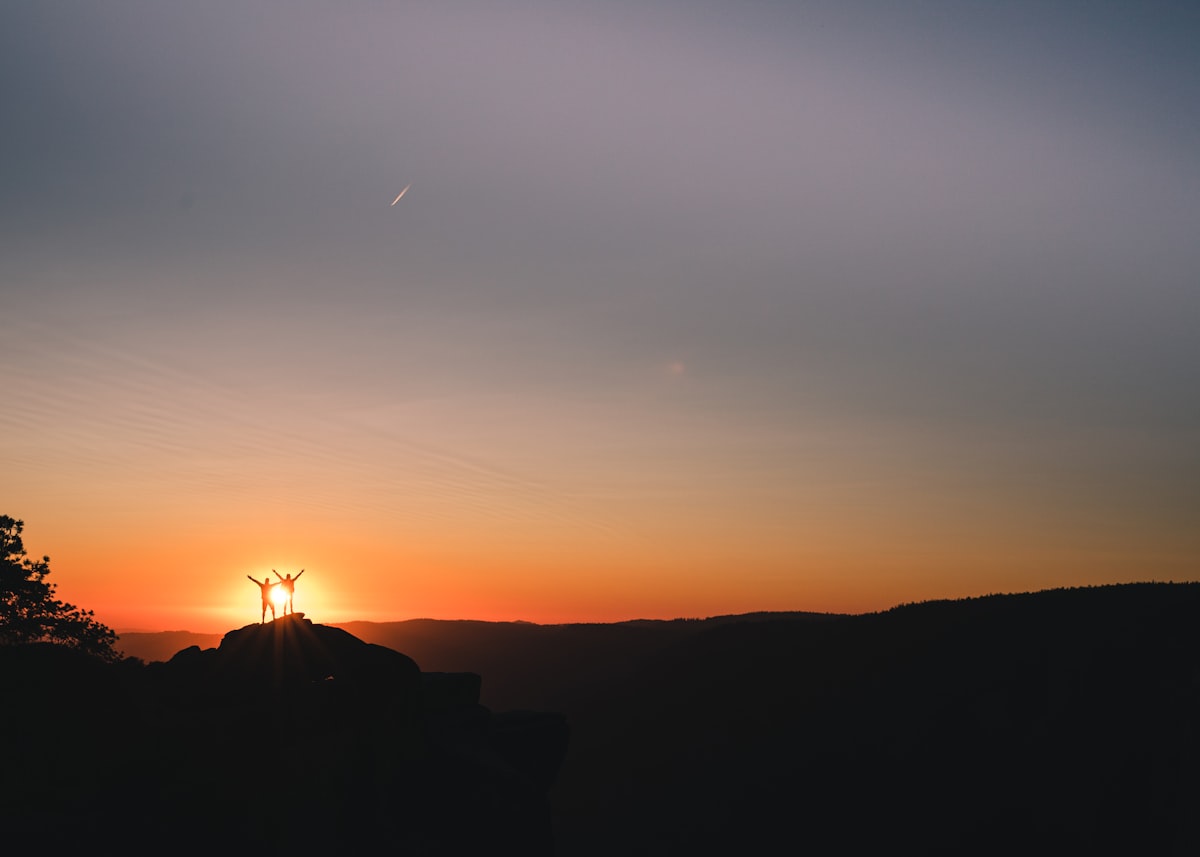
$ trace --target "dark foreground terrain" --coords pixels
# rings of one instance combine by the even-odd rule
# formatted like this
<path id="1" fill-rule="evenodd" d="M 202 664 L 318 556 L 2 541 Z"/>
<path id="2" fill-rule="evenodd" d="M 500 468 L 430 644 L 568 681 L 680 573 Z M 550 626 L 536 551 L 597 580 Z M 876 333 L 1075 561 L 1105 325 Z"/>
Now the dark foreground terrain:
<path id="1" fill-rule="evenodd" d="M 470 854 L 499 849 L 499 853 L 551 854 L 552 835 L 547 792 L 559 769 L 569 735 L 562 715 L 526 712 L 494 713 L 478 704 L 479 676 L 422 672 L 408 656 L 296 615 L 227 633 L 217 649 L 183 649 L 168 662 L 106 664 L 55 646 L 0 647 L 1 726 L 6 745 L 0 771 L 0 840 L 6 853 L 109 853 Z"/>
<path id="2" fill-rule="evenodd" d="M 5 773 L 5 826 L 29 817 L 67 837 L 94 827 L 111 834 L 126 829 L 159 843 L 235 837 L 292 851 L 430 853 L 687 854 L 825 854 L 1200 853 L 1200 584 L 1140 584 L 915 604 L 871 615 L 764 614 L 711 620 L 556 626 L 432 621 L 345 625 L 376 654 L 334 680 L 301 675 L 290 694 L 209 699 L 203 664 L 215 656 L 194 648 L 158 666 L 47 663 L 4 678 L 6 699 L 21 688 L 21 720 L 5 714 L 5 734 L 24 741 Z M 252 685 L 273 681 L 281 668 L 263 651 Z M 405 693 L 364 689 L 384 674 Z M 479 688 L 466 673 L 482 675 L 482 707 L 474 704 Z M 517 708 L 558 714 L 493 714 Z M 45 682 L 51 667 L 70 681 Z"/>

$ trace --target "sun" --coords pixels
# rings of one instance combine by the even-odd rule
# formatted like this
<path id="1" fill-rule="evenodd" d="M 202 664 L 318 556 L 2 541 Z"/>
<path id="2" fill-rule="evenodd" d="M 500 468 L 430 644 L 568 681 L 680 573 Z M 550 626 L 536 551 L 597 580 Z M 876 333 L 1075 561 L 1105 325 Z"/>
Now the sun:
<path id="1" fill-rule="evenodd" d="M 270 598 L 273 604 L 277 607 L 284 607 L 287 602 L 288 596 L 283 586 L 279 584 L 275 584 L 270 591 Z"/>

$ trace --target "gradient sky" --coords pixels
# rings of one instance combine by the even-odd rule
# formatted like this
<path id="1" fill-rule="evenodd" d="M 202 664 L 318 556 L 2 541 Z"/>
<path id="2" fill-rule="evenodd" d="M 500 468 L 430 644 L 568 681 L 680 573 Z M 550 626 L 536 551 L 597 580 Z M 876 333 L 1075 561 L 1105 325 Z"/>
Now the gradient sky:
<path id="1" fill-rule="evenodd" d="M 1188 2 L 453 2 L 13 2 L 0 6 L 0 512 L 25 520 L 29 553 L 48 554 L 60 595 L 117 629 L 224 631 L 258 617 L 258 591 L 245 577 L 307 568 L 295 605 L 317 621 L 419 617 L 594 621 L 792 609 L 860 612 L 921 599 L 1135 580 L 1200 580 L 1200 4 Z"/>

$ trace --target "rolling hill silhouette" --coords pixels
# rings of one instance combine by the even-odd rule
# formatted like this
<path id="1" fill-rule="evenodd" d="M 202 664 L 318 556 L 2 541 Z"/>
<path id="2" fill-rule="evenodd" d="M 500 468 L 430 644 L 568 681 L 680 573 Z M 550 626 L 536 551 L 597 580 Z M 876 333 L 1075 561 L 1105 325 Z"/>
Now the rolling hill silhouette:
<path id="1" fill-rule="evenodd" d="M 789 621 L 731 624 L 708 629 L 632 666 L 621 686 L 602 697 L 563 700 L 574 729 L 572 747 L 555 793 L 563 853 L 600 854 L 626 840 L 675 853 L 764 853 L 783 841 L 816 853 L 1001 854 L 1032 851 L 1044 853 L 1200 853 L 1192 809 L 1197 797 L 1197 718 L 1200 713 L 1197 625 L 1200 585 L 1122 586 L 911 605 L 882 613 L 821 623 Z M 588 823 L 594 818 L 620 819 L 625 830 L 612 832 Z"/>
<path id="2" fill-rule="evenodd" d="M 361 637 L 422 653 L 422 661 L 452 670 L 480 663 L 486 701 L 519 696 L 568 715 L 573 739 L 552 797 L 560 853 L 766 853 L 782 842 L 817 853 L 1010 854 L 1018 851 L 1200 853 L 1200 837 L 1191 812 L 1200 797 L 1197 732 L 1200 711 L 1200 584 L 1134 584 L 913 604 L 870 615 L 768 614 L 711 620 L 562 626 L 419 622 L 352 626 Z"/>

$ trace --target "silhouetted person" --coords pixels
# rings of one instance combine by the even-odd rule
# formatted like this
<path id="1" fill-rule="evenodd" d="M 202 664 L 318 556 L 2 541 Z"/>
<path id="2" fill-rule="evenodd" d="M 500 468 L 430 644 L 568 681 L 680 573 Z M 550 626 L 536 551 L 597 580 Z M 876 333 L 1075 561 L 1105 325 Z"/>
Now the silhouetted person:
<path id="1" fill-rule="evenodd" d="M 285 577 L 279 575 L 278 572 L 272 569 L 273 573 L 281 579 L 278 585 L 282 586 L 287 597 L 284 607 L 284 614 L 294 613 L 293 603 L 294 589 L 295 583 L 304 572 L 302 568 L 293 579 L 289 572 Z"/>
<path id="2" fill-rule="evenodd" d="M 273 621 L 276 617 L 275 603 L 272 597 L 272 591 L 276 585 L 280 585 L 272 582 L 268 579 L 261 582 L 249 575 L 247 577 L 260 586 L 262 598 L 262 617 L 259 624 L 265 623 L 265 614 L 269 606 L 272 613 Z"/>

